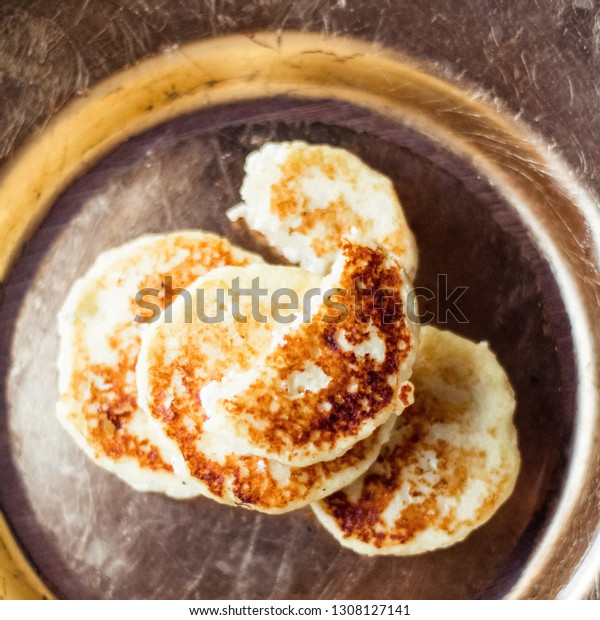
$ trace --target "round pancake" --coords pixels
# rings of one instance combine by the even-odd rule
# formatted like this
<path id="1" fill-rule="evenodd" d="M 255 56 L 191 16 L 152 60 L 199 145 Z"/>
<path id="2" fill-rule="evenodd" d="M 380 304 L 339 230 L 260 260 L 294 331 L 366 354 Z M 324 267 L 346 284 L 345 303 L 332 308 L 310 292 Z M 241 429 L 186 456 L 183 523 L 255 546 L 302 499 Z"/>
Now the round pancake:
<path id="1" fill-rule="evenodd" d="M 378 245 L 353 238 L 343 238 L 342 252 L 329 275 L 322 282 L 322 293 L 313 299 L 313 316 L 306 322 L 301 317 L 287 328 L 277 332 L 271 347 L 261 361 L 247 371 L 227 373 L 220 382 L 210 382 L 200 394 L 208 416 L 206 430 L 238 445 L 240 452 L 273 459 L 290 466 L 302 467 L 339 457 L 359 441 L 366 438 L 395 412 L 399 414 L 406 403 L 412 386 L 404 382 L 409 378 L 417 346 L 417 326 L 411 323 L 405 314 L 407 285 L 397 257 Z M 328 298 L 327 291 L 336 293 Z"/>
<path id="2" fill-rule="evenodd" d="M 183 231 L 166 235 L 146 236 L 101 254 L 83 278 L 75 282 L 59 314 L 60 351 L 59 356 L 59 399 L 57 413 L 60 420 L 79 445 L 97 464 L 114 473 L 137 490 L 162 492 L 175 497 L 187 497 L 199 494 L 201 489 L 189 475 L 177 446 L 168 440 L 149 416 L 138 407 L 135 371 L 142 333 L 148 323 L 133 321 L 135 317 L 148 321 L 165 306 L 167 276 L 171 276 L 173 289 L 185 287 L 215 267 L 261 262 L 260 257 L 232 247 L 227 241 L 211 234 L 195 231 Z M 150 297 L 140 300 L 147 305 L 143 308 L 136 301 L 136 293 L 144 288 L 156 290 L 152 297 L 153 308 L 148 305 Z"/>
<path id="3" fill-rule="evenodd" d="M 506 375 L 486 343 L 476 344 L 452 334 L 425 326 L 421 333 L 421 342 L 412 380 L 415 387 L 415 402 L 397 422 L 391 437 L 374 464 L 363 476 L 344 489 L 313 505 L 313 510 L 322 524 L 342 545 L 362 554 L 411 555 L 449 546 L 462 540 L 472 531 L 486 522 L 510 495 L 516 482 L 520 461 L 513 418 L 515 399 Z"/>
<path id="4" fill-rule="evenodd" d="M 313 145 L 300 141 L 268 143 L 248 156 L 245 166 L 246 175 L 241 188 L 242 203 L 228 211 L 228 216 L 232 221 L 244 220 L 248 228 L 263 235 L 267 243 L 278 250 L 287 260 L 319 275 L 325 275 L 339 254 L 341 236 L 355 229 L 359 235 L 373 239 L 397 255 L 412 280 L 416 272 L 418 259 L 416 244 L 391 181 L 387 177 L 372 169 L 351 153 L 343 149 L 324 145 Z"/>
<path id="5" fill-rule="evenodd" d="M 192 305 L 186 308 L 182 297 L 173 304 L 173 321 L 156 323 L 144 334 L 137 370 L 140 403 L 159 423 L 167 436 L 176 442 L 192 475 L 202 486 L 205 495 L 225 504 L 240 505 L 267 513 L 280 513 L 299 508 L 319 499 L 350 483 L 364 472 L 375 459 L 383 442 L 389 437 L 392 424 L 387 424 L 338 459 L 301 468 L 288 467 L 270 459 L 237 453 L 239 447 L 206 431 L 207 416 L 198 394 L 208 382 L 221 379 L 226 372 L 249 370 L 271 341 L 274 331 L 281 327 L 275 319 L 270 304 L 271 294 L 284 286 L 302 296 L 305 291 L 320 286 L 321 279 L 295 267 L 256 265 L 239 268 L 226 267 L 212 271 L 190 286 Z M 218 291 L 227 291 L 236 277 L 241 288 L 249 288 L 255 278 L 267 293 L 260 301 L 258 309 L 266 320 L 262 323 L 252 318 L 252 299 L 248 296 L 241 297 L 238 311 L 249 320 L 245 322 L 234 319 L 231 298 L 224 294 L 221 302 Z M 220 303 L 224 310 L 223 319 L 212 323 L 206 322 L 206 317 L 219 318 L 216 309 Z M 201 289 L 203 298 L 199 300 L 197 293 Z M 200 305 L 204 314 L 197 313 Z"/>

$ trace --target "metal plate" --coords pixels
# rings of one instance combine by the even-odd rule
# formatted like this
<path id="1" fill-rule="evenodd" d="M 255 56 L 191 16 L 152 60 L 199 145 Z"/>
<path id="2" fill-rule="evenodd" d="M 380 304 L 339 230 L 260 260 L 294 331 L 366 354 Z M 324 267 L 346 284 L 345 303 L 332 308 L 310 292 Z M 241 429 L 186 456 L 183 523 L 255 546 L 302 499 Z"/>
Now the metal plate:
<path id="1" fill-rule="evenodd" d="M 568 324 L 552 276 L 511 209 L 476 170 L 407 127 L 351 105 L 333 101 L 306 102 L 277 98 L 212 108 L 171 122 L 120 146 L 63 194 L 15 267 L 5 293 L 3 345 L 12 351 L 5 369 L 5 416 L 2 421 L 0 502 L 36 566 L 58 594 L 66 597 L 251 598 L 392 598 L 504 596 L 520 574 L 549 516 L 562 484 L 573 425 L 572 361 Z M 83 274 L 99 252 L 145 233 L 194 227 L 230 234 L 223 211 L 237 201 L 245 155 L 267 140 L 298 138 L 344 146 L 393 179 L 419 242 L 421 267 L 416 284 L 438 290 L 437 277 L 447 273 L 447 287 L 469 286 L 459 305 L 469 322 L 460 325 L 441 303 L 429 306 L 439 324 L 477 340 L 488 339 L 509 374 L 518 396 L 517 422 L 524 463 L 515 494 L 490 523 L 454 548 L 414 558 L 364 558 L 342 549 L 318 525 L 308 509 L 280 517 L 263 516 L 205 501 L 178 502 L 160 496 L 139 494 L 87 461 L 55 420 L 57 335 L 56 313 L 73 280 Z"/>
<path id="2" fill-rule="evenodd" d="M 155 53 L 177 53 L 177 45 L 204 37 L 216 49 L 211 36 L 268 29 L 273 36 L 246 38 L 246 50 L 211 68 L 221 73 L 258 50 L 267 54 L 246 76 L 248 93 L 254 76 L 265 80 L 260 92 L 335 93 L 338 100 L 312 102 L 275 99 L 205 110 L 123 145 L 67 190 L 23 252 L 6 285 L 0 324 L 3 356 L 0 422 L 0 504 L 37 570 L 59 596 L 353 597 L 366 596 L 582 596 L 592 585 L 598 557 L 599 510 L 596 479 L 600 472 L 596 393 L 599 371 L 597 207 L 553 157 L 557 147 L 585 185 L 598 191 L 598 126 L 594 73 L 600 61 L 597 11 L 588 0 L 551 0 L 540 10 L 536 3 L 465 2 L 449 10 L 435 2 L 402 0 L 377 8 L 358 0 L 319 3 L 231 2 L 199 8 L 195 0 L 62 2 L 59 8 L 40 1 L 7 0 L 0 10 L 0 69 L 1 75 L 0 156 L 5 161 L 0 191 L 31 136 L 69 99 L 86 93 L 98 80 Z M 244 153 L 272 136 L 297 136 L 343 144 L 394 178 L 419 238 L 422 254 L 421 283 L 434 283 L 436 272 L 448 272 L 450 286 L 466 282 L 469 325 L 447 325 L 472 337 L 491 339 L 518 390 L 521 446 L 527 459 L 516 494 L 491 523 L 454 549 L 410 560 L 363 560 L 340 550 L 316 526 L 307 512 L 272 519 L 200 503 L 176 504 L 162 498 L 136 495 L 87 463 L 60 433 L 52 413 L 56 390 L 54 313 L 73 278 L 84 271 L 96 252 L 144 231 L 199 225 L 227 232 L 221 210 L 236 200 Z M 454 133 L 409 130 L 415 116 L 392 114 L 398 101 L 417 109 L 423 101 L 405 96 L 416 93 L 370 43 L 382 43 L 412 55 L 411 62 L 464 87 L 479 100 L 485 87 L 490 108 L 429 92 L 429 115 Z M 6 199 L 0 206 L 0 270 L 3 274 L 7 249 L 18 247 L 22 231 L 11 233 L 2 217 L 20 208 Z M 286 55 L 284 28 L 322 32 L 321 40 L 307 36 L 292 60 Z M 544 136 L 532 151 L 526 129 L 510 122 L 515 115 Z M 387 117 L 368 111 L 374 94 L 391 106 Z M 366 45 L 336 49 L 339 35 L 362 38 Z M 49 157 L 30 158 L 32 178 Z M 365 105 L 362 109 L 339 101 L 339 89 L 348 87 L 340 99 Z M 504 117 L 486 118 L 495 108 L 504 110 Z M 175 103 L 187 93 L 167 92 Z M 52 147 L 52 129 L 41 134 Z M 287 89 L 276 82 L 291 77 Z"/>

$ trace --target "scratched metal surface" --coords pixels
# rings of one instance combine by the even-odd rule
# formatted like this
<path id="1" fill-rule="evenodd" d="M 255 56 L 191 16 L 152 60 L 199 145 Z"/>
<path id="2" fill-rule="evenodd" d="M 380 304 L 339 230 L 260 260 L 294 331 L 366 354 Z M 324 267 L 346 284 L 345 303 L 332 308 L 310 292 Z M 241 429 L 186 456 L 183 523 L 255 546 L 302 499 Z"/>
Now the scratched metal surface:
<path id="1" fill-rule="evenodd" d="M 295 29 L 356 36 L 391 46 L 428 61 L 440 75 L 460 79 L 500 99 L 510 112 L 523 118 L 569 161 L 584 181 L 595 189 L 599 186 L 596 146 L 600 137 L 600 108 L 593 104 L 599 93 L 600 49 L 600 6 L 596 0 L 484 0 L 464 0 L 446 8 L 436 1 L 390 0 L 374 3 L 357 0 L 258 0 L 243 2 L 236 0 L 65 0 L 57 4 L 41 0 L 4 0 L 0 5 L 0 88 L 0 157 L 5 158 L 59 107 L 103 77 L 174 44 L 228 33 L 258 30 Z"/>
<path id="2" fill-rule="evenodd" d="M 568 404 L 552 390 L 570 366 L 555 357 L 550 336 L 561 332 L 561 310 L 544 267 L 490 187 L 449 156 L 395 127 L 380 137 L 382 122 L 349 109 L 341 110 L 326 103 L 307 108 L 293 102 L 258 119 L 253 109 L 232 109 L 230 133 L 216 130 L 209 114 L 198 120 L 193 129 L 176 122 L 169 131 L 195 137 L 181 143 L 154 134 L 140 151 L 135 144 L 123 148 L 71 188 L 24 252 L 3 308 L 2 345 L 8 346 L 14 329 L 28 352 L 15 372 L 26 377 L 10 384 L 13 419 L 3 419 L 0 501 L 37 566 L 59 595 L 100 597 L 189 596 L 275 597 L 388 596 L 502 596 L 525 561 L 560 487 L 560 473 L 571 430 Z M 481 222 L 481 232 L 463 240 L 473 245 L 473 265 L 493 256 L 487 276 L 505 274 L 505 261 L 515 255 L 522 291 L 531 290 L 531 280 L 548 285 L 536 297 L 516 296 L 491 334 L 480 302 L 471 304 L 475 318 L 467 334 L 492 339 L 522 392 L 520 420 L 521 439 L 537 448 L 524 451 L 531 464 L 519 481 L 520 491 L 497 519 L 456 549 L 409 561 L 356 559 L 327 539 L 306 512 L 273 519 L 202 503 L 177 504 L 163 498 L 131 494 L 124 486 L 90 466 L 46 418 L 55 397 L 55 372 L 50 368 L 57 343 L 51 318 L 69 281 L 87 266 L 97 251 L 148 230 L 170 229 L 191 224 L 224 230 L 221 209 L 234 201 L 243 155 L 254 143 L 289 132 L 347 145 L 383 168 L 394 153 L 426 192 L 395 178 L 417 232 L 426 240 L 427 201 L 442 195 L 448 204 L 443 222 L 447 242 L 456 231 L 459 207 L 476 216 L 482 203 L 500 216 Z M 393 46 L 427 62 L 440 76 L 449 77 L 497 98 L 508 114 L 525 120 L 567 161 L 583 184 L 598 195 L 600 107 L 595 105 L 600 65 L 600 7 L 591 0 L 532 2 L 462 2 L 442 11 L 438 2 L 365 3 L 352 1 L 320 2 L 73 1 L 57 3 L 5 0 L 0 7 L 0 156 L 3 162 L 63 104 L 111 73 L 177 43 L 238 31 L 286 28 L 352 35 Z M 545 373 L 526 372 L 507 335 L 511 319 L 534 311 L 554 314 L 548 333 L 528 332 L 517 353 L 544 350 Z M 432 270 L 420 277 L 430 278 L 439 260 L 453 257 L 440 238 L 440 244 L 422 244 Z M 185 161 L 197 166 L 183 188 L 173 180 Z M 541 431 L 531 424 L 544 408 L 553 424 Z M 189 208 L 199 191 L 205 200 L 202 213 Z M 527 394 L 544 395 L 542 403 L 527 402 Z M 456 277 L 462 276 L 458 261 L 449 263 Z M 485 272 L 469 284 L 483 287 Z M 40 325 L 33 336 L 27 332 L 32 321 Z M 26 320 L 16 318 L 22 306 Z M 488 241 L 486 251 L 476 241 Z"/>
<path id="3" fill-rule="evenodd" d="M 0 503 L 42 574 L 61 596 L 75 597 L 394 598 L 463 598 L 503 595 L 520 574 L 546 525 L 563 479 L 573 427 L 572 374 L 568 339 L 555 349 L 565 338 L 567 321 L 550 274 L 511 210 L 473 168 L 409 130 L 351 105 L 329 101 L 303 102 L 279 98 L 208 109 L 167 124 L 122 145 L 67 190 L 18 261 L 8 284 L 2 322 L 11 353 L 10 366 L 4 367 L 6 417 L 0 423 Z M 87 460 L 55 420 L 57 336 L 55 315 L 72 282 L 89 268 L 97 253 L 143 233 L 193 227 L 233 234 L 222 211 L 237 202 L 245 155 L 266 140 L 295 138 L 342 145 L 394 179 L 420 246 L 421 267 L 416 285 L 436 290 L 436 274 L 448 274 L 448 287 L 469 286 L 460 306 L 469 323 L 445 322 L 445 306 L 428 305 L 442 325 L 476 340 L 488 339 L 509 374 L 519 402 L 517 417 L 523 465 L 516 492 L 495 518 L 463 543 L 448 550 L 410 559 L 359 557 L 340 547 L 317 523 L 308 509 L 281 517 L 260 516 L 202 499 L 186 503 L 134 492 Z"/>

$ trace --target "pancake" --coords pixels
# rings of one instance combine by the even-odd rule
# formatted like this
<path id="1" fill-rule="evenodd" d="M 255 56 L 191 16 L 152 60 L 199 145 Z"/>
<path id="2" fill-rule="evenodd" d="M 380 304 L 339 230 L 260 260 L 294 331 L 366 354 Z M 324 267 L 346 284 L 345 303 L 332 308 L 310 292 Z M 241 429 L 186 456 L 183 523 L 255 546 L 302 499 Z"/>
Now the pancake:
<path id="1" fill-rule="evenodd" d="M 413 280 L 417 267 L 417 251 L 416 244 L 391 181 L 385 176 L 369 167 L 353 154 L 343 149 L 324 145 L 313 145 L 300 141 L 267 144 L 249 155 L 245 164 L 246 175 L 241 188 L 242 203 L 228 211 L 227 215 L 232 221 L 243 220 L 249 229 L 262 235 L 266 241 L 292 263 L 323 276 L 328 272 L 340 251 L 340 238 L 354 228 L 359 235 L 373 239 L 398 256 L 409 277 Z"/>
<path id="2" fill-rule="evenodd" d="M 412 378 L 415 388 L 415 402 L 397 422 L 391 437 L 373 466 L 360 478 L 344 489 L 313 505 L 313 510 L 322 524 L 342 545 L 362 554 L 413 555 L 449 546 L 462 540 L 472 531 L 487 521 L 510 495 L 516 482 L 520 461 L 513 418 L 515 399 L 506 375 L 486 343 L 476 344 L 452 334 L 425 326 L 421 333 L 421 343 Z"/>
<path id="3" fill-rule="evenodd" d="M 271 346 L 262 359 L 246 371 L 227 373 L 221 381 L 213 381 L 202 389 L 201 398 L 208 416 L 206 430 L 237 446 L 238 452 L 269 458 L 294 467 L 302 467 L 341 456 L 355 444 L 369 436 L 394 413 L 399 414 L 410 398 L 411 386 L 408 382 L 417 346 L 417 326 L 410 322 L 405 313 L 407 285 L 397 257 L 378 245 L 354 238 L 343 238 L 341 245 L 341 255 L 321 285 L 322 293 L 313 298 L 311 319 L 306 321 L 303 317 L 276 333 Z M 352 297 L 357 290 L 363 297 Z"/>
<path id="4" fill-rule="evenodd" d="M 83 278 L 75 282 L 59 314 L 60 351 L 59 356 L 59 385 L 60 397 L 57 407 L 58 418 L 88 456 L 103 468 L 114 473 L 137 490 L 162 492 L 179 498 L 198 495 L 201 489 L 190 476 L 177 446 L 167 438 L 145 412 L 138 407 L 135 369 L 141 341 L 141 334 L 156 313 L 165 306 L 167 276 L 171 276 L 173 289 L 185 287 L 215 267 L 261 262 L 260 257 L 232 247 L 226 240 L 203 232 L 184 231 L 165 235 L 149 235 L 101 254 Z M 144 307 L 136 302 L 136 293 L 144 288 L 155 289 L 156 297 L 143 299 Z M 134 321 L 135 316 L 146 322 Z"/>
<path id="5" fill-rule="evenodd" d="M 382 443 L 389 437 L 392 424 L 387 424 L 338 459 L 301 468 L 290 467 L 269 459 L 244 454 L 242 446 L 206 431 L 207 416 L 199 396 L 203 387 L 211 381 L 219 380 L 229 371 L 243 372 L 253 367 L 282 324 L 276 321 L 270 306 L 272 292 L 284 286 L 296 292 L 301 300 L 304 291 L 320 286 L 321 279 L 297 267 L 255 265 L 241 268 L 226 267 L 212 271 L 190 286 L 192 305 L 187 314 L 182 298 L 173 304 L 173 321 L 157 323 L 149 328 L 144 335 L 137 370 L 140 403 L 160 424 L 165 434 L 177 444 L 193 477 L 201 484 L 205 495 L 222 503 L 241 506 L 269 513 L 279 513 L 300 508 L 335 491 L 360 476 L 376 458 Z M 225 295 L 220 300 L 218 290 L 229 290 L 236 277 L 241 288 L 249 288 L 255 278 L 266 293 L 257 308 L 265 319 L 265 323 L 252 319 L 251 297 L 241 296 L 236 321 L 230 296 Z M 223 320 L 208 323 L 205 317 L 216 317 L 219 303 L 224 309 Z M 242 315 L 248 318 L 247 323 L 239 320 Z M 199 305 L 204 315 L 197 313 Z M 201 290 L 202 299 L 196 294 Z"/>

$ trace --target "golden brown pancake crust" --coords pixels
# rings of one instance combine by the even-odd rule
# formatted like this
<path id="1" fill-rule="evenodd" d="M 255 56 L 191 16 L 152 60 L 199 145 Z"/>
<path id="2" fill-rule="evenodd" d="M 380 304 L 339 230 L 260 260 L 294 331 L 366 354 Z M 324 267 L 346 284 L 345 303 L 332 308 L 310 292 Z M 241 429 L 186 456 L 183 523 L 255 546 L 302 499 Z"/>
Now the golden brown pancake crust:
<path id="1" fill-rule="evenodd" d="M 197 441 L 202 436 L 206 415 L 197 396 L 204 385 L 212 380 L 219 380 L 227 369 L 208 359 L 202 352 L 201 347 L 194 345 L 194 335 L 190 334 L 190 346 L 183 349 L 175 362 L 166 363 L 157 351 L 163 348 L 159 341 L 153 343 L 153 365 L 149 372 L 150 403 L 164 402 L 164 396 L 172 387 L 173 371 L 180 373 L 185 390 L 175 395 L 169 407 L 159 406 L 154 408 L 150 404 L 150 413 L 162 421 L 166 434 L 177 443 L 192 475 L 202 482 L 212 497 L 225 503 L 233 503 L 263 511 L 284 511 L 305 504 L 307 499 L 315 496 L 321 485 L 327 484 L 327 480 L 345 470 L 364 466 L 365 459 L 374 459 L 383 440 L 383 429 L 378 429 L 373 436 L 357 444 L 340 458 L 301 468 L 286 468 L 285 482 L 273 475 L 269 461 L 260 457 L 230 453 L 222 459 L 212 458 L 197 447 Z M 203 369 L 202 376 L 196 371 L 198 367 Z"/>
<path id="2" fill-rule="evenodd" d="M 401 554 L 418 553 L 457 542 L 488 519 L 508 496 L 514 486 L 519 465 L 519 458 L 512 418 L 515 403 L 508 381 L 489 349 L 428 326 L 423 329 L 421 347 L 411 380 L 415 387 L 415 401 L 398 420 L 391 438 L 366 474 L 350 486 L 322 500 L 314 509 L 323 523 L 345 545 L 364 553 L 387 552 Z M 427 541 L 418 537 L 427 534 L 432 535 Z"/>
<path id="3" fill-rule="evenodd" d="M 141 468 L 173 472 L 172 466 L 164 461 L 158 449 L 146 438 L 142 438 L 130 432 L 128 426 L 133 414 L 137 409 L 137 394 L 128 377 L 130 373 L 135 372 L 136 356 L 135 351 L 139 349 L 139 338 L 128 336 L 127 345 L 118 348 L 118 362 L 116 366 L 104 364 L 89 364 L 71 377 L 72 394 L 87 392 L 88 396 L 81 404 L 81 413 L 85 416 L 86 428 L 90 443 L 95 446 L 96 451 L 116 460 L 126 457 L 135 458 Z M 113 340 L 120 341 L 117 334 Z"/>
<path id="4" fill-rule="evenodd" d="M 322 275 L 339 248 L 341 237 L 354 229 L 361 235 L 372 238 L 400 257 L 410 277 L 414 277 L 417 265 L 417 251 L 414 238 L 406 221 L 400 204 L 389 179 L 372 169 L 349 151 L 325 145 L 314 145 L 299 141 L 266 144 L 246 160 L 246 175 L 241 193 L 246 207 L 241 213 L 236 206 L 229 215 L 233 218 L 248 218 L 250 229 L 254 220 L 257 228 L 263 228 L 263 222 L 255 220 L 255 211 L 268 215 L 271 221 L 262 231 L 276 248 L 289 258 L 286 239 L 310 249 L 313 258 L 300 258 L 300 265 L 311 270 L 315 268 Z M 384 207 L 379 215 L 380 225 L 371 220 L 378 207 Z M 382 217 L 387 225 L 381 225 Z M 339 191 L 331 193 L 335 187 Z"/>
<path id="5" fill-rule="evenodd" d="M 334 449 L 342 439 L 350 446 L 368 422 L 383 423 L 391 413 L 400 387 L 396 381 L 403 365 L 412 353 L 414 337 L 404 313 L 402 288 L 405 284 L 399 262 L 379 246 L 367 246 L 346 240 L 342 244 L 345 265 L 339 285 L 349 293 L 335 298 L 343 300 L 348 310 L 348 318 L 339 324 L 326 323 L 324 319 L 337 317 L 339 311 L 322 306 L 312 321 L 302 324 L 286 334 L 285 341 L 268 355 L 263 365 L 270 371 L 256 378 L 250 386 L 231 399 L 222 399 L 223 407 L 234 424 L 240 425 L 252 444 L 273 458 L 293 464 L 296 456 L 307 451 L 316 455 L 313 462 Z M 327 386 L 317 392 L 305 391 L 301 398 L 290 398 L 286 388 L 292 373 L 302 372 L 308 360 L 332 378 Z M 339 343 L 340 333 L 351 346 L 364 344 L 374 334 L 383 341 L 383 361 L 368 356 L 359 356 L 350 348 L 342 348 Z M 356 308 L 350 291 L 356 287 L 363 291 L 362 308 Z M 367 295 L 368 291 L 384 291 L 385 295 Z"/>
<path id="6" fill-rule="evenodd" d="M 226 240 L 210 234 L 185 232 L 141 239 L 125 246 L 123 252 L 112 250 L 108 261 L 100 267 L 96 264 L 85 277 L 90 279 L 89 285 L 98 288 L 84 291 L 80 299 L 74 300 L 77 307 L 69 309 L 73 314 L 69 331 L 69 341 L 61 345 L 71 347 L 72 371 L 68 379 L 68 388 L 61 393 L 59 408 L 63 410 L 67 422 L 75 426 L 98 456 L 105 456 L 113 460 L 128 458 L 136 460 L 141 468 L 171 472 L 173 467 L 161 458 L 160 451 L 146 439 L 131 431 L 130 422 L 138 410 L 135 370 L 141 341 L 140 336 L 142 324 L 133 321 L 135 314 L 144 315 L 135 300 L 136 293 L 143 288 L 155 289 L 161 292 L 151 300 L 164 310 L 165 298 L 165 276 L 171 276 L 173 289 L 186 287 L 207 271 L 226 265 L 247 265 L 250 255 L 233 248 Z M 95 315 L 102 313 L 102 309 L 95 307 L 94 295 L 98 291 L 127 286 L 130 312 L 119 318 L 106 333 L 99 335 L 107 347 L 115 353 L 117 364 L 97 363 L 87 345 L 85 332 Z"/>
<path id="7" fill-rule="evenodd" d="M 309 211 L 308 206 L 308 198 L 298 189 L 298 180 L 308 167 L 318 168 L 328 179 L 333 180 L 341 173 L 346 176 L 351 176 L 347 160 L 331 149 L 325 151 L 317 147 L 304 149 L 294 149 L 280 165 L 281 177 L 279 181 L 271 186 L 271 209 L 281 220 L 301 213 L 302 218 L 298 224 L 289 228 L 289 233 L 298 233 L 309 236 L 315 228 L 322 226 L 325 232 L 313 237 L 310 244 L 316 256 L 321 257 L 328 253 L 352 227 L 359 228 L 361 224 L 361 218 L 349 208 L 342 197 L 317 211 Z M 339 215 L 340 211 L 345 212 L 343 221 Z M 398 234 L 395 238 L 402 237 Z"/>
<path id="8" fill-rule="evenodd" d="M 248 370 L 271 340 L 273 321 L 263 324 L 250 320 L 246 324 L 232 320 L 214 324 L 203 323 L 192 313 L 193 323 L 182 322 L 182 307 L 175 303 L 173 324 L 158 324 L 146 334 L 141 359 L 144 376 L 142 387 L 144 405 L 153 417 L 159 420 L 164 431 L 180 448 L 191 474 L 204 485 L 206 491 L 212 498 L 225 503 L 242 505 L 265 512 L 283 512 L 305 505 L 346 484 L 360 475 L 376 457 L 380 446 L 389 434 L 390 425 L 380 429 L 339 458 L 305 467 L 288 467 L 257 456 L 239 455 L 226 442 L 224 452 L 217 457 L 209 451 L 214 447 L 210 439 L 204 444 L 206 416 L 199 394 L 207 383 L 220 380 L 231 369 Z M 229 283 L 220 273 L 214 272 L 190 288 L 200 287 L 206 290 L 212 286 L 228 287 Z M 281 267 L 263 267 L 278 274 L 274 280 L 292 286 L 292 280 Z M 301 278 L 296 275 L 295 290 L 299 290 Z M 251 280 L 260 271 L 253 271 L 246 279 Z M 293 273 L 302 273 L 297 268 L 291 268 Z M 313 281 L 308 278 L 307 287 Z"/>

